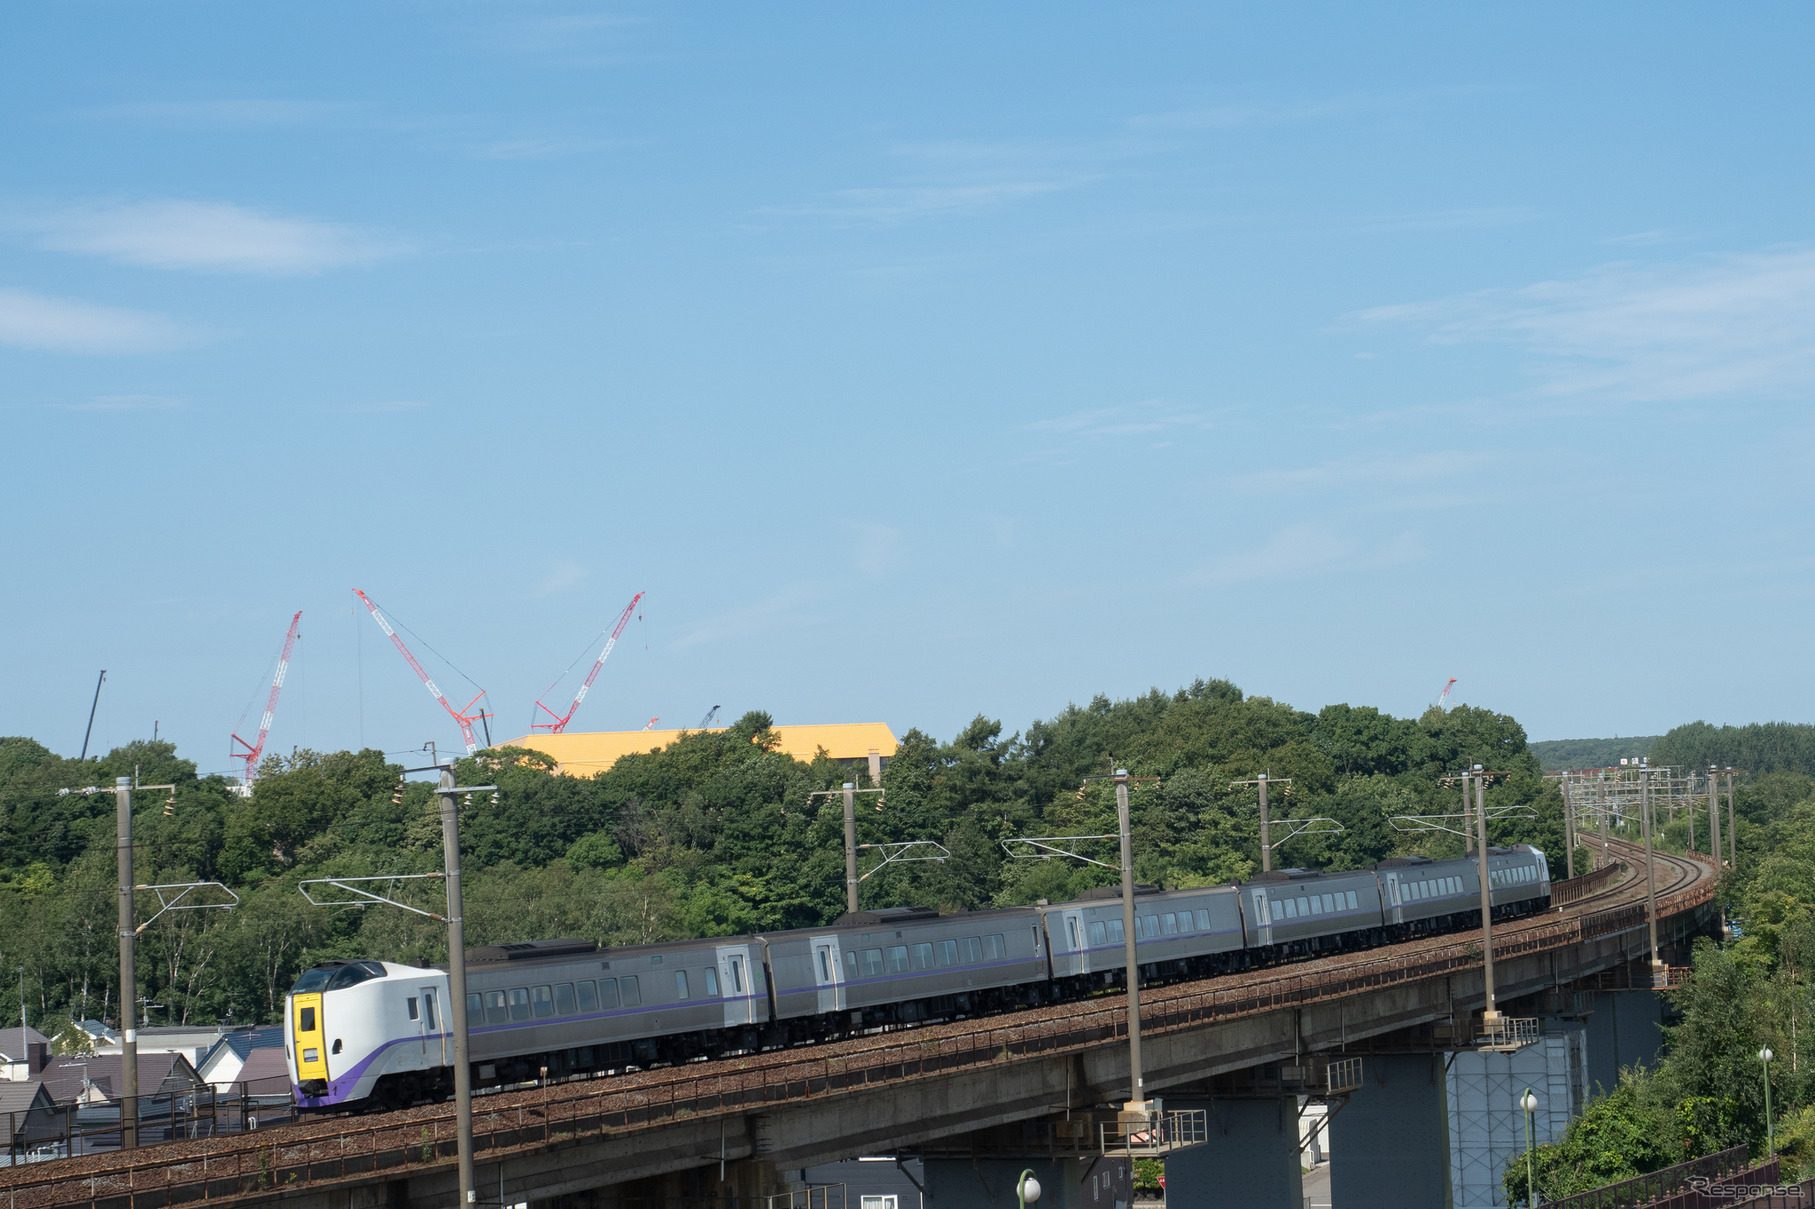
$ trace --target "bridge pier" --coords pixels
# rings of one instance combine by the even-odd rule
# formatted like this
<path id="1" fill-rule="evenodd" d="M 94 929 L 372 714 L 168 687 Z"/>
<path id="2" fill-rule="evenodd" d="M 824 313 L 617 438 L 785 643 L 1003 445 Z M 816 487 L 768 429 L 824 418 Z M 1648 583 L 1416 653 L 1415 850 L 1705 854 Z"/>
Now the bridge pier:
<path id="1" fill-rule="evenodd" d="M 1105 1157 L 1083 1158 L 1014 1158 L 1013 1157 L 929 1158 L 925 1160 L 925 1209 L 1017 1209 L 1015 1179 L 1028 1168 L 1042 1187 L 1037 1209 L 1129 1209 L 1133 1200 L 1133 1169 L 1128 1160 Z"/>
<path id="2" fill-rule="evenodd" d="M 787 1174 L 764 1160 L 751 1158 L 725 1162 L 721 1179 L 719 1165 L 691 1168 L 531 1202 L 531 1209 L 765 1209 L 769 1197 L 793 1188 Z M 504 1196 L 506 1206 L 512 1203 L 507 1185 Z"/>
<path id="3" fill-rule="evenodd" d="M 1619 1069 L 1635 1064 L 1647 1068 L 1656 1067 L 1662 1043 L 1663 1004 L 1656 992 L 1649 990 L 1596 991 L 1591 998 L 1592 1013 L 1587 1016 L 1587 1057 L 1589 1086 L 1601 1093 L 1611 1092 L 1617 1086 Z"/>
<path id="4" fill-rule="evenodd" d="M 1195 1099 L 1173 1093 L 1164 1097 L 1166 1110 L 1205 1110 L 1209 1138 L 1205 1145 L 1177 1151 L 1166 1158 L 1166 1209 L 1302 1209 L 1303 1197 L 1298 1118 L 1299 1106 L 1296 1094 L 1269 1095 L 1235 1098 Z"/>
<path id="5" fill-rule="evenodd" d="M 1445 1085 L 1444 1054 L 1368 1055 L 1363 1064 L 1364 1085 L 1334 1116 L 1327 1127 L 1331 1135 L 1331 1204 L 1338 1209 L 1404 1209 L 1415 1206 L 1442 1209 L 1450 1203 L 1449 1113 Z"/>

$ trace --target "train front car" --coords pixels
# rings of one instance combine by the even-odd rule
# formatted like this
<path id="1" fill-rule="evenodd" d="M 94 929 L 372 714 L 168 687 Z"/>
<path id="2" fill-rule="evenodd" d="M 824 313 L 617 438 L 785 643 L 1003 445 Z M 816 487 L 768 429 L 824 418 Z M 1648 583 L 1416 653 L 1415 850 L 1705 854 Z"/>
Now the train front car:
<path id="1" fill-rule="evenodd" d="M 1542 851 L 1529 845 L 1520 844 L 1509 847 L 1489 846 L 1488 855 L 1491 899 L 1496 919 L 1529 914 L 1549 908 L 1550 886 L 1547 858 Z"/>
<path id="2" fill-rule="evenodd" d="M 441 971 L 370 960 L 328 961 L 303 972 L 287 997 L 284 1028 L 286 1052 L 299 1113 L 405 1106 L 422 1100 L 442 1098 L 451 1087 L 451 1038 L 444 1015 L 447 998 L 447 975 Z"/>

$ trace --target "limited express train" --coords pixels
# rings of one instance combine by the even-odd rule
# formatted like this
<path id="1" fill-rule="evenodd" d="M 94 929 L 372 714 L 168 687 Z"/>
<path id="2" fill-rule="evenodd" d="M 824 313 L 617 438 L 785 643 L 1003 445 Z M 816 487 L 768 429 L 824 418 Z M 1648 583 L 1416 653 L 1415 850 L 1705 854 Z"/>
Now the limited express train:
<path id="1" fill-rule="evenodd" d="M 837 1039 L 868 1029 L 969 1016 L 1087 996 L 1124 981 L 1125 940 L 1120 889 L 1109 886 L 1067 903 L 945 914 L 917 906 L 856 912 L 819 928 L 603 949 L 591 941 L 555 940 L 482 947 L 467 952 L 467 1012 L 474 1087 L 486 1087 Z M 1239 884 L 1166 891 L 1143 887 L 1136 894 L 1137 953 L 1143 982 L 1197 977 L 1479 925 L 1479 883 L 1475 861 L 1398 857 L 1367 869 L 1330 873 L 1282 869 Z M 298 1105 L 304 1112 L 402 1106 L 452 1093 L 447 972 L 373 960 L 327 961 L 301 974 L 286 1001 L 285 1040 Z M 1496 919 L 1529 914 L 1549 906 L 1549 870 L 1541 850 L 1519 846 L 1489 849 L 1490 897 Z"/>

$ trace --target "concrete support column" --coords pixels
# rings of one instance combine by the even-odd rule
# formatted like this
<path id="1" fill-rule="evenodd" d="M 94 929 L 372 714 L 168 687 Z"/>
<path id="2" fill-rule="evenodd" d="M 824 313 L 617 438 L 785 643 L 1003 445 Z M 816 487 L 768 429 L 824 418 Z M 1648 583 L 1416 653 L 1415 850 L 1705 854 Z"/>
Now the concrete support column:
<path id="1" fill-rule="evenodd" d="M 1662 1041 L 1663 1005 L 1658 995 L 1650 990 L 1596 992 L 1590 1000 L 1592 1009 L 1586 1020 L 1587 1037 L 1586 1052 L 1589 1089 L 1596 1094 L 1612 1091 L 1617 1085 L 1619 1069 L 1636 1064 L 1649 1070 L 1657 1065 Z"/>
<path id="2" fill-rule="evenodd" d="M 1444 1209 L 1450 1204 L 1449 1123 L 1443 1055 L 1367 1056 L 1363 1061 L 1364 1085 L 1329 1123 L 1331 1203 L 1335 1209 L 1403 1209 L 1414 1206 Z"/>
<path id="3" fill-rule="evenodd" d="M 1042 1190 L 1036 1209 L 1129 1209 L 1133 1201 L 1132 1165 L 1127 1159 L 1076 1159 L 980 1157 L 976 1158 L 928 1158 L 924 1161 L 925 1209 L 1018 1209 L 1014 1182 L 1023 1170 L 1031 1169 Z"/>
<path id="4" fill-rule="evenodd" d="M 543 1203 L 557 1209 L 764 1209 L 768 1196 L 789 1190 L 791 1173 L 780 1170 L 762 1159 L 744 1159 L 725 1162 L 721 1181 L 719 1165 L 690 1169 L 609 1186 Z M 504 1192 L 506 1205 L 513 1203 L 507 1181 Z M 495 1186 L 489 1190 L 492 1199 L 499 1193 Z"/>
<path id="5" fill-rule="evenodd" d="M 1166 1097 L 1166 1110 L 1206 1109 L 1208 1130 L 1208 1144 L 1176 1152 L 1166 1159 L 1166 1209 L 1303 1209 L 1303 1192 L 1299 1150 L 1298 1101 L 1295 1095 L 1248 1099 L 1188 1100 Z"/>

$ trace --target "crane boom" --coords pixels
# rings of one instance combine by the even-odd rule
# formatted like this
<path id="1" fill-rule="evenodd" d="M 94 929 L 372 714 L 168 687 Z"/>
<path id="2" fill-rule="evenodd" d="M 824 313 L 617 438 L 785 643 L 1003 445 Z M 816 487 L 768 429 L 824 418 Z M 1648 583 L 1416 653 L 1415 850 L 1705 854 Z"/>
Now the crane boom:
<path id="1" fill-rule="evenodd" d="M 424 669 L 372 600 L 361 590 L 355 588 L 354 592 L 366 606 L 383 632 L 387 635 L 427 689 L 456 722 L 461 731 L 468 755 L 473 754 L 480 748 L 469 716 L 463 711 L 456 711 L 433 680 Z M 466 706 L 469 710 L 484 695 L 483 691 Z"/>
<path id="2" fill-rule="evenodd" d="M 231 735 L 231 740 L 247 750 L 232 754 L 245 762 L 241 780 L 243 785 L 250 785 L 256 778 L 258 766 L 273 721 L 274 713 L 286 676 L 288 666 L 298 634 L 298 627 L 301 614 L 300 609 L 294 616 L 287 631 L 255 743 L 249 743 L 235 733 Z"/>
<path id="3" fill-rule="evenodd" d="M 546 730 L 552 734 L 563 733 L 566 727 L 597 678 L 605 662 L 645 593 L 640 590 L 625 608 L 617 621 L 600 653 L 572 701 L 566 715 L 556 715 L 538 699 L 537 707 L 555 721 L 532 724 L 532 730 Z"/>
<path id="4" fill-rule="evenodd" d="M 1457 683 L 1458 678 L 1450 677 L 1443 689 L 1437 703 L 1437 709 L 1443 709 L 1448 696 L 1455 683 Z"/>

